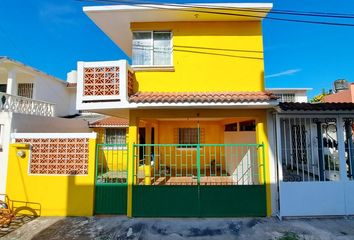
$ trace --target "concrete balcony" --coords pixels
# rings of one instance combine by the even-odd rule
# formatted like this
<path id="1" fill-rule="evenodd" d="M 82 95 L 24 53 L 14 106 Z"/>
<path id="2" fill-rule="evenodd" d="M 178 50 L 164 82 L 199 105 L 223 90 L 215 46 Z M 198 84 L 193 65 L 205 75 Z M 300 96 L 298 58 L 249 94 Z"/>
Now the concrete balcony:
<path id="1" fill-rule="evenodd" d="M 55 104 L 49 102 L 41 101 L 15 95 L 0 92 L 0 112 L 9 112 L 27 114 L 31 115 L 44 116 L 54 116 L 55 114 Z"/>
<path id="2" fill-rule="evenodd" d="M 78 62 L 77 79 L 77 110 L 90 110 L 111 109 L 124 108 L 129 106 L 128 98 L 133 92 L 134 73 L 128 64 L 126 60 L 121 60 L 117 61 L 86 62 Z"/>

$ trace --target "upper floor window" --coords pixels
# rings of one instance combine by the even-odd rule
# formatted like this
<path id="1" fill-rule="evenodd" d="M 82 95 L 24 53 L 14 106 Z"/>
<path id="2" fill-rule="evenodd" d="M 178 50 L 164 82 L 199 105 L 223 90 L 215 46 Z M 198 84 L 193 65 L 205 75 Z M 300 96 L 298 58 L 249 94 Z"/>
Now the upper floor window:
<path id="1" fill-rule="evenodd" d="M 137 31 L 133 33 L 133 37 L 132 60 L 132 64 L 138 66 L 172 66 L 172 33 L 168 31 Z"/>
<path id="2" fill-rule="evenodd" d="M 279 98 L 277 99 L 281 102 L 295 102 L 295 94 L 293 93 L 280 93 L 278 94 L 274 94 Z"/>
<path id="3" fill-rule="evenodd" d="M 18 84 L 18 88 L 17 90 L 18 94 L 16 95 L 28 98 L 33 98 L 33 85 L 35 84 L 31 83 L 20 83 Z"/>

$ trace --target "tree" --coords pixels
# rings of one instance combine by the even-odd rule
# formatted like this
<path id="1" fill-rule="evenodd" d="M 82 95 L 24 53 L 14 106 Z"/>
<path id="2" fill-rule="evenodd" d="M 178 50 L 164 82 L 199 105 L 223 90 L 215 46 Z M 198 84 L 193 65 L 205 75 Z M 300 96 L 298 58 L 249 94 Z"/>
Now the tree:
<path id="1" fill-rule="evenodd" d="M 322 89 L 322 93 L 315 96 L 309 101 L 312 103 L 316 103 L 323 102 L 324 97 L 331 94 L 329 91 L 327 93 L 325 89 Z"/>

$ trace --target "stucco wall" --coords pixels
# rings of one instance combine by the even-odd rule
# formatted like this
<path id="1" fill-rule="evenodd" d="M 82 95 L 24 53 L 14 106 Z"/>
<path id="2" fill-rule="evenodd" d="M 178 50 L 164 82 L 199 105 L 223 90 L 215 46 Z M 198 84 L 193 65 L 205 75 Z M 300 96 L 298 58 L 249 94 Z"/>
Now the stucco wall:
<path id="1" fill-rule="evenodd" d="M 9 138 L 11 131 L 11 117 L 12 113 L 4 112 L 0 112 L 0 123 L 3 127 L 2 126 L 2 131 L 0 136 L 2 139 L 2 151 L 0 151 L 0 193 L 5 193 L 6 189 L 6 180 L 8 161 L 7 162 L 8 156 L 9 142 Z"/>
<path id="2" fill-rule="evenodd" d="M 93 214 L 94 183 L 95 145 L 95 140 L 90 138 L 89 145 L 88 175 L 43 175 L 29 174 L 29 163 L 30 149 L 29 144 L 11 144 L 10 151 L 10 157 L 7 181 L 7 193 L 10 199 L 17 202 L 17 207 L 27 206 L 28 211 L 33 211 L 42 216 L 89 216 Z M 17 154 L 18 151 L 25 151 L 25 157 L 19 157 Z"/>
<path id="3" fill-rule="evenodd" d="M 143 91 L 168 91 L 172 92 L 181 91 L 188 92 L 199 91 L 257 91 L 264 90 L 264 77 L 262 31 L 261 22 L 255 21 L 253 22 L 178 22 L 156 23 L 132 23 L 131 28 L 133 31 L 138 30 L 171 30 L 173 35 L 173 61 L 174 71 L 167 72 L 159 71 L 152 71 L 136 72 L 136 78 L 139 84 L 138 90 Z"/>
<path id="4" fill-rule="evenodd" d="M 55 116 L 61 116 L 72 115 L 78 112 L 75 107 L 75 102 L 70 89 L 66 88 L 66 83 L 61 81 L 49 78 L 37 77 L 35 82 L 34 99 L 39 100 L 47 101 L 55 104 Z"/>

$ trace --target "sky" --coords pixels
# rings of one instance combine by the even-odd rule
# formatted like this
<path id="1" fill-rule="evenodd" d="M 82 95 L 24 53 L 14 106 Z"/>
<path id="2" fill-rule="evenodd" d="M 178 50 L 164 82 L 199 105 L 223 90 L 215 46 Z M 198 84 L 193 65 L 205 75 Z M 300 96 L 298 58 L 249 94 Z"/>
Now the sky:
<path id="1" fill-rule="evenodd" d="M 101 61 L 122 59 L 128 57 L 82 12 L 82 6 L 95 5 L 75 0 L 0 0 L 0 56 L 7 56 L 55 76 L 65 80 L 67 72 L 76 68 L 77 61 Z M 354 27 L 327 26 L 299 23 L 294 23 L 264 19 L 263 24 L 263 32 L 265 67 L 266 87 L 289 88 L 314 88 L 309 93 L 310 98 L 319 93 L 324 89 L 328 90 L 332 88 L 334 80 L 343 78 L 354 83 Z M 304 0 L 300 1 L 292 0 L 255 1 L 251 0 L 245 1 L 232 1 L 233 2 L 270 2 L 274 4 L 274 9 L 281 9 L 301 11 L 332 12 L 354 14 L 354 1 L 346 0 L 339 1 L 333 0 Z M 342 21 L 339 19 L 321 19 L 327 21 Z M 175 3 L 181 3 L 183 0 L 176 0 Z M 311 20 L 321 20 L 317 18 Z"/>

